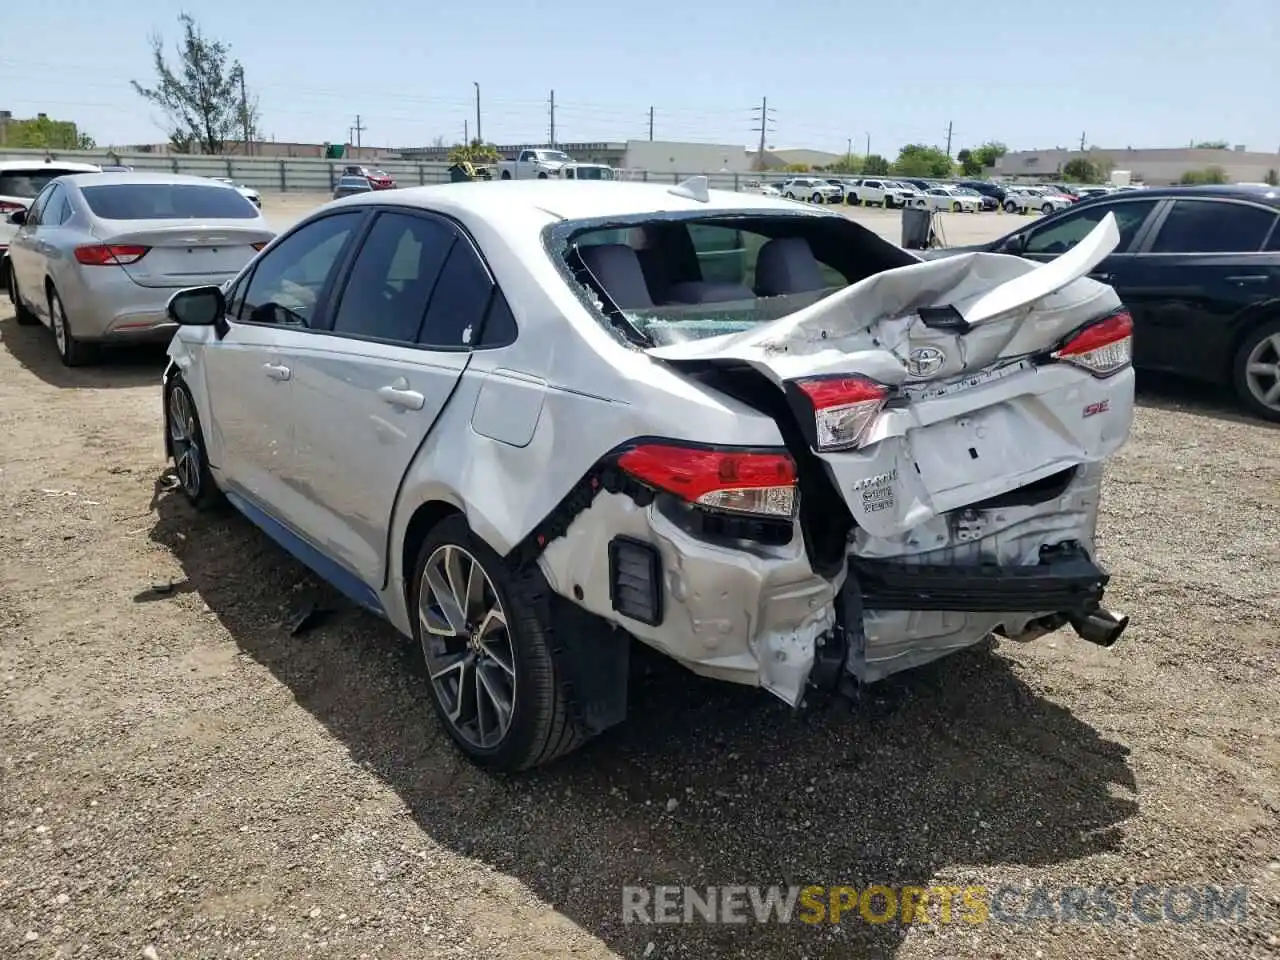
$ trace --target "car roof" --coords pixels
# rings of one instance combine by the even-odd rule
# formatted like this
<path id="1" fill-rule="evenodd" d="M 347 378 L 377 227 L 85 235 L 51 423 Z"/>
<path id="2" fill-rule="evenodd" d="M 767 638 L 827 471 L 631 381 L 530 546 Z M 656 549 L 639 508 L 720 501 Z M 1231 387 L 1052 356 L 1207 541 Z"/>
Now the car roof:
<path id="1" fill-rule="evenodd" d="M 1227 185 L 1150 187 L 1139 190 L 1126 190 L 1101 194 L 1082 202 L 1096 203 L 1102 200 L 1120 197 L 1139 199 L 1158 199 L 1192 197 L 1201 197 L 1249 200 L 1266 204 L 1280 210 L 1280 187 Z"/>
<path id="2" fill-rule="evenodd" d="M 221 182 L 210 177 L 153 171 L 85 173 L 70 175 L 64 178 L 75 186 L 127 184 L 190 184 L 216 188 L 235 189 L 231 184 Z"/>
<path id="3" fill-rule="evenodd" d="M 666 213 L 685 213 L 712 216 L 721 213 L 759 212 L 794 216 L 799 211 L 795 203 L 762 195 L 710 189 L 707 203 L 672 193 L 674 185 L 613 181 L 512 180 L 506 181 L 458 183 L 406 188 L 346 198 L 335 203 L 354 205 L 391 203 L 433 210 L 467 219 L 476 217 L 493 222 L 521 218 L 570 220 L 638 216 Z M 821 215 L 815 210 L 807 215 Z"/>
<path id="4" fill-rule="evenodd" d="M 97 172 L 101 168 L 97 165 L 73 161 L 52 160 L 50 161 L 33 159 L 28 161 L 0 161 L 0 173 L 12 172 L 17 170 L 28 171 L 47 169 L 80 172 Z"/>

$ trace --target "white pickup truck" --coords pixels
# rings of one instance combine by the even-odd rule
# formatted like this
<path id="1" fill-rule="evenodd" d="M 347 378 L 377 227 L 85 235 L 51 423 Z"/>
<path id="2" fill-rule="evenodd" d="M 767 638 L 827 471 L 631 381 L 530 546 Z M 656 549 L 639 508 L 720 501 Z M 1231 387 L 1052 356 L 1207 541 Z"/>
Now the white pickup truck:
<path id="1" fill-rule="evenodd" d="M 574 163 L 569 155 L 561 151 L 549 149 L 528 149 L 521 151 L 516 160 L 503 160 L 498 162 L 499 175 L 502 180 L 519 179 L 545 179 L 563 176 L 565 167 Z"/>

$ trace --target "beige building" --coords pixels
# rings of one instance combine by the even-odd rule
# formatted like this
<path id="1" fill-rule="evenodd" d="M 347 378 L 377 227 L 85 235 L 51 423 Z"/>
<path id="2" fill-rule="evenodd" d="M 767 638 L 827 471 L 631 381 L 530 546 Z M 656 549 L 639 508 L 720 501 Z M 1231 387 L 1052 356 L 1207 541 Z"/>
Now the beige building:
<path id="1" fill-rule="evenodd" d="M 1227 182 L 1266 182 L 1269 174 L 1280 174 L 1280 153 L 1249 152 L 1242 149 L 1139 149 L 1121 148 L 1077 151 L 1059 149 L 1011 152 L 1000 158 L 993 172 L 998 176 L 1048 179 L 1059 177 L 1064 166 L 1074 159 L 1085 158 L 1110 169 L 1130 171 L 1133 180 L 1155 186 L 1177 183 L 1184 173 L 1216 166 L 1225 170 Z"/>

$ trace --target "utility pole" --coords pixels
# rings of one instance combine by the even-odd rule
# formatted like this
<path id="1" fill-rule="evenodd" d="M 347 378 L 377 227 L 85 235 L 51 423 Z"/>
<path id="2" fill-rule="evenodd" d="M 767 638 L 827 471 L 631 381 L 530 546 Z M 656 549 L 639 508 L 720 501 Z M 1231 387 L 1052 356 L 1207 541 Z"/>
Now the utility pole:
<path id="1" fill-rule="evenodd" d="M 352 129 L 354 132 L 357 151 L 357 156 L 362 144 L 362 132 L 368 128 L 361 123 L 361 117 L 358 113 L 355 119 L 355 123 Z"/>
<path id="2" fill-rule="evenodd" d="M 1085 147 L 1086 137 L 1086 133 L 1082 132 L 1080 140 L 1080 151 L 1084 153 Z"/>
<path id="3" fill-rule="evenodd" d="M 870 148 L 870 134 L 869 131 L 866 135 L 866 143 L 864 159 L 871 155 Z"/>
<path id="4" fill-rule="evenodd" d="M 772 108 L 768 108 L 767 97 L 763 97 L 759 113 L 759 117 L 753 118 L 759 122 L 759 145 L 757 157 L 757 165 L 760 170 L 765 170 L 765 162 L 764 157 L 766 142 L 766 134 L 770 127 Z"/>
<path id="5" fill-rule="evenodd" d="M 654 137 L 654 107 L 650 106 L 648 114 L 648 137 L 649 141 L 653 141 Z"/>
<path id="6" fill-rule="evenodd" d="M 946 154 L 949 158 L 951 155 L 951 149 L 953 125 L 951 121 L 949 121 L 947 130 L 946 149 Z"/>
<path id="7" fill-rule="evenodd" d="M 475 89 L 476 125 L 477 125 L 477 142 L 483 143 L 481 124 L 481 97 L 480 86 L 478 82 L 473 82 Z"/>
<path id="8" fill-rule="evenodd" d="M 851 137 L 847 139 L 846 166 L 851 165 L 852 141 Z"/>
<path id="9" fill-rule="evenodd" d="M 239 77 L 241 100 L 243 148 L 246 155 L 251 154 L 249 114 L 247 104 L 247 98 L 244 73 L 241 68 Z"/>
<path id="10" fill-rule="evenodd" d="M 555 116 L 555 92 L 551 89 L 550 94 L 550 137 L 549 142 L 551 147 L 555 149 L 556 143 Z"/>
<path id="11" fill-rule="evenodd" d="M 469 121 L 466 119 L 464 119 L 464 138 L 463 145 L 467 147 L 470 143 L 469 132 Z"/>

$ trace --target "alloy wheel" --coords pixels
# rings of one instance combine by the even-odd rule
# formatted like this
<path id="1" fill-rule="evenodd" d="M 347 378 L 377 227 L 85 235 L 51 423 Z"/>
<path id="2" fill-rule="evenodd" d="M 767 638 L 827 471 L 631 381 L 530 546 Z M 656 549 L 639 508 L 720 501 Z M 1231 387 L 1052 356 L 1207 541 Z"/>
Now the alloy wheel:
<path id="1" fill-rule="evenodd" d="M 515 652 L 505 609 L 490 577 L 473 554 L 455 544 L 443 544 L 430 555 L 423 569 L 418 606 L 422 644 L 431 682 L 448 721 L 466 742 L 480 749 L 493 749 L 503 741 L 511 726 L 517 695 Z"/>
<path id="2" fill-rule="evenodd" d="M 169 430 L 176 474 L 185 493 L 193 500 L 198 499 L 201 492 L 202 461 L 194 410 L 187 391 L 181 387 L 174 387 L 169 394 Z"/>
<path id="3" fill-rule="evenodd" d="M 65 315 L 59 296 L 50 296 L 50 309 L 51 325 L 58 351 L 65 356 L 67 352 L 67 336 Z"/>
<path id="4" fill-rule="evenodd" d="M 1274 410 L 1280 411 L 1280 331 L 1260 340 L 1251 351 L 1246 362 L 1245 371 L 1248 389 L 1259 403 Z"/>

